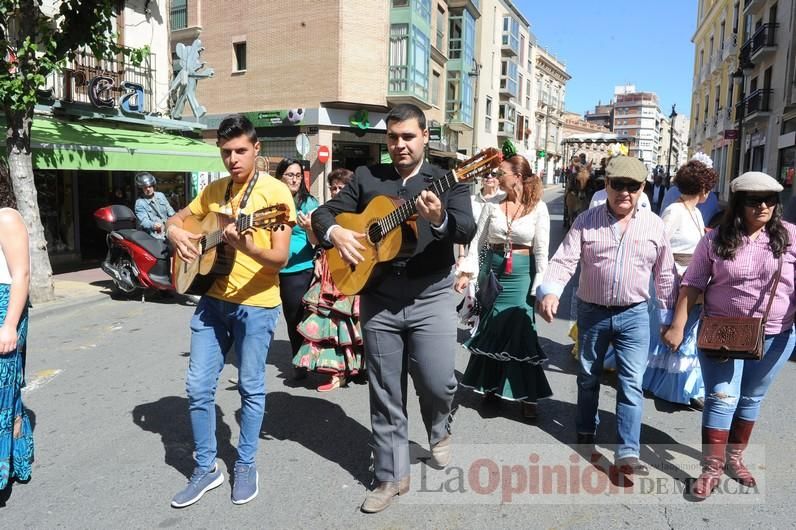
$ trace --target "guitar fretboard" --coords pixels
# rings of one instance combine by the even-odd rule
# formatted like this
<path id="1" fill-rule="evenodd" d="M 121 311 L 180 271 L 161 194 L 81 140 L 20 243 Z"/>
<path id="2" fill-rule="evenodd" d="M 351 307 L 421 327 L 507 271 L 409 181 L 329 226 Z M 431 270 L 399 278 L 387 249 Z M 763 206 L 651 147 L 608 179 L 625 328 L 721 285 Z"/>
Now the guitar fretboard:
<path id="1" fill-rule="evenodd" d="M 406 201 L 393 211 L 378 222 L 382 235 L 398 227 L 416 213 L 416 207 L 415 203 L 420 194 L 418 194 Z M 451 188 L 458 180 L 454 172 L 450 171 L 444 176 L 432 182 L 430 186 L 425 189 L 425 191 L 432 191 L 438 196 Z"/>
<path id="2" fill-rule="evenodd" d="M 222 236 L 223 230 L 217 230 L 207 234 L 200 240 L 202 252 L 204 252 L 217 246 L 222 243 Z M 252 226 L 253 214 L 240 214 L 235 224 L 238 232 L 241 233 Z"/>

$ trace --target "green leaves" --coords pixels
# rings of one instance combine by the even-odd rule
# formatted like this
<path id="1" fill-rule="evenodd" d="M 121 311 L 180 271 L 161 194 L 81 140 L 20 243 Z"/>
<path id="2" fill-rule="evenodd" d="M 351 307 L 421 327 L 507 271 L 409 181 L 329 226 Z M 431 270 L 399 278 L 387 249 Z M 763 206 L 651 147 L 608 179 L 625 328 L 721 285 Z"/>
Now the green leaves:
<path id="1" fill-rule="evenodd" d="M 48 75 L 63 68 L 67 61 L 89 49 L 98 58 L 112 59 L 119 54 L 126 55 L 135 65 L 139 65 L 151 54 L 148 46 L 138 49 L 131 49 L 118 45 L 113 29 L 116 0 L 63 0 L 58 3 L 57 11 L 51 14 L 42 11 L 43 0 L 0 0 L 0 102 L 7 114 L 9 110 L 18 112 L 31 110 L 37 101 L 37 90 L 45 88 Z M 6 47 L 12 47 L 17 61 L 9 62 L 6 57 Z"/>

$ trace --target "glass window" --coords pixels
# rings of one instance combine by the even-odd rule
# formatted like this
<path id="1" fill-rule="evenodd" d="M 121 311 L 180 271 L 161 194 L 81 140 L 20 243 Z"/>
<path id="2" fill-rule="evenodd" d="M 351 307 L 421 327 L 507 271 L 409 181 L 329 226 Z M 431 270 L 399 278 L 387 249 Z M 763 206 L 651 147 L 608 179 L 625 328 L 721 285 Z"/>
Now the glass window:
<path id="1" fill-rule="evenodd" d="M 414 9 L 420 16 L 424 20 L 429 24 L 431 20 L 431 0 L 413 0 Z"/>
<path id="2" fill-rule="evenodd" d="M 172 0 L 170 10 L 170 27 L 172 31 L 187 28 L 187 0 Z"/>
<path id="3" fill-rule="evenodd" d="M 526 83 L 525 104 L 526 108 L 530 109 L 531 107 L 531 80 L 527 78 Z"/>
<path id="4" fill-rule="evenodd" d="M 441 77 L 439 72 L 433 70 L 432 89 L 432 104 L 439 106 L 439 89 L 440 89 L 439 85 L 441 81 Z"/>
<path id="5" fill-rule="evenodd" d="M 502 46 L 508 46 L 517 54 L 519 54 L 519 22 L 512 17 L 504 17 L 503 22 Z"/>
<path id="6" fill-rule="evenodd" d="M 422 32 L 414 30 L 412 37 L 412 85 L 411 87 L 415 94 L 424 100 L 428 100 L 429 92 L 428 88 L 429 78 L 430 44 L 429 38 Z"/>
<path id="7" fill-rule="evenodd" d="M 392 0 L 392 6 L 395 8 L 407 7 L 409 4 L 409 0 Z"/>
<path id="8" fill-rule="evenodd" d="M 392 24 L 390 32 L 390 63 L 389 80 L 391 92 L 405 92 L 408 88 L 408 24 Z"/>
<path id="9" fill-rule="evenodd" d="M 448 58 L 451 59 L 457 59 L 461 58 L 463 43 L 463 30 L 462 23 L 463 21 L 461 16 L 449 16 L 449 35 Z"/>
<path id="10" fill-rule="evenodd" d="M 246 42 L 239 42 L 233 44 L 235 57 L 235 71 L 246 71 Z"/>
<path id="11" fill-rule="evenodd" d="M 445 34 L 446 20 L 445 11 L 439 8 L 437 12 L 436 31 L 436 36 L 435 45 L 438 50 L 444 50 L 444 40 Z"/>
<path id="12" fill-rule="evenodd" d="M 500 88 L 505 90 L 511 94 L 509 95 L 516 97 L 518 92 L 518 64 L 512 60 L 502 60 L 501 71 L 501 79 Z"/>
<path id="13" fill-rule="evenodd" d="M 490 97 L 487 97 L 485 103 L 485 127 L 484 131 L 488 133 L 492 133 L 492 116 L 493 108 L 492 110 L 493 102 Z"/>

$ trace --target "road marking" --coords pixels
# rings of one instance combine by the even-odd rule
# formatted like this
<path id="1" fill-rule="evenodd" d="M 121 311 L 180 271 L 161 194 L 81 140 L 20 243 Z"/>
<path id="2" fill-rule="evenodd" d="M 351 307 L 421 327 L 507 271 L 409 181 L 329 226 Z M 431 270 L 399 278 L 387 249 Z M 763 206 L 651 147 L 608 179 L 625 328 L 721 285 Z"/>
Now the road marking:
<path id="1" fill-rule="evenodd" d="M 41 387 L 53 380 L 56 376 L 63 371 L 60 369 L 46 369 L 34 373 L 33 377 L 28 380 L 25 387 L 21 391 L 28 393 Z"/>

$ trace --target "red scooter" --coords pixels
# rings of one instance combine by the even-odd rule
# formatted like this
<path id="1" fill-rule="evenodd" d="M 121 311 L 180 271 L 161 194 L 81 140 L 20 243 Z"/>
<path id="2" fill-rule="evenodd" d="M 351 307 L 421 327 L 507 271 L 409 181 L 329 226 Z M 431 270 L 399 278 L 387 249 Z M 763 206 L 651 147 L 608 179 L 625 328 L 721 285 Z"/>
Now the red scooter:
<path id="1" fill-rule="evenodd" d="M 170 253 L 166 241 L 154 237 L 143 231 L 136 228 L 136 216 L 131 209 L 123 205 L 111 205 L 96 210 L 93 215 L 98 227 L 108 233 L 106 237 L 108 252 L 100 267 L 113 279 L 113 296 L 131 296 L 143 295 L 144 290 L 149 289 L 166 292 L 174 292 L 170 277 Z"/>

